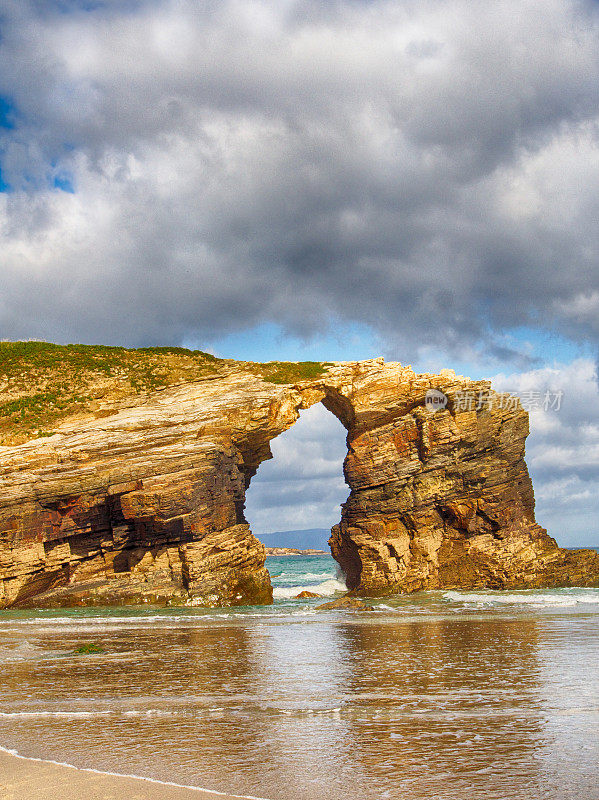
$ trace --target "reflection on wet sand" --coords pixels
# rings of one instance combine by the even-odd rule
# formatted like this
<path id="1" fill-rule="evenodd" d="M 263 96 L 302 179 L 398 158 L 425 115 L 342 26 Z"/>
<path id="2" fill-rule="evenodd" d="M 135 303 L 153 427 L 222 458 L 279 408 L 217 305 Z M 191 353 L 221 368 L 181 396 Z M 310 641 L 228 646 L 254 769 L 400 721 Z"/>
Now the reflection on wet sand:
<path id="1" fill-rule="evenodd" d="M 356 715 L 353 730 L 356 749 L 354 755 L 371 775 L 393 786 L 392 797 L 422 798 L 439 797 L 481 798 L 538 797 L 538 780 L 535 750 L 541 731 L 538 709 L 537 623 L 530 621 L 490 621 L 444 620 L 391 625 L 348 626 L 344 628 L 353 652 L 360 655 L 352 671 L 351 693 L 355 704 L 367 713 Z"/>
<path id="2" fill-rule="evenodd" d="M 30 654 L 3 664 L 0 742 L 29 754 L 112 771 L 133 773 L 240 794 L 253 794 L 280 800 L 346 800 L 382 798 L 412 800 L 490 800 L 564 797 L 553 770 L 547 770 L 547 753 L 560 746 L 558 730 L 549 742 L 545 731 L 547 698 L 542 684 L 551 682 L 544 657 L 546 620 L 495 616 L 428 618 L 406 621 L 361 615 L 324 620 L 309 615 L 304 618 L 171 621 L 167 618 L 96 624 L 34 625 L 5 629 L 9 650 L 16 653 L 26 635 Z M 92 637 L 106 652 L 86 657 L 72 655 L 73 648 Z M 552 638 L 551 647 L 567 648 L 567 636 Z"/>

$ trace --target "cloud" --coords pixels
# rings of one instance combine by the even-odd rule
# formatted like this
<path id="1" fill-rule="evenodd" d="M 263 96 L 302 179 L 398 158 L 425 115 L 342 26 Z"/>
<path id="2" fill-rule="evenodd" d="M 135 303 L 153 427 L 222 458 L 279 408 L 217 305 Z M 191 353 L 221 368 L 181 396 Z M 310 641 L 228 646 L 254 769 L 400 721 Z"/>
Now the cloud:
<path id="1" fill-rule="evenodd" d="M 2 245 L 1 335 L 134 344 L 211 340 L 269 321 L 298 336 L 313 336 L 349 321 L 371 325 L 381 336 L 389 354 L 409 361 L 434 338 L 449 358 L 468 349 L 514 363 L 522 356 L 498 342 L 505 330 L 522 325 L 546 326 L 576 340 L 597 342 L 596 297 L 599 287 L 599 150 L 598 145 L 599 51 L 596 7 L 572 0 L 512 3 L 493 0 L 483 6 L 460 0 L 386 2 L 288 0 L 275 4 L 260 0 L 151 0 L 128 3 L 23 3 L 2 7 L 0 95 L 9 99 L 14 127 L 0 130 L 1 177 L 14 191 L 0 194 L 0 234 Z"/>

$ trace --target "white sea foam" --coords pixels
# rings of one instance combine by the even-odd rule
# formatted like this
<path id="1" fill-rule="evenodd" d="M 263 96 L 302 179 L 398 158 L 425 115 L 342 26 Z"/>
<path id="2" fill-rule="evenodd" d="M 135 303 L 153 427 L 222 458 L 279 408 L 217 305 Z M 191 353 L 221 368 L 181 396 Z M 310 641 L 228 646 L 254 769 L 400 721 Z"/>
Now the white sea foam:
<path id="1" fill-rule="evenodd" d="M 0 628 L 19 628 L 23 626 L 35 626 L 42 630 L 50 630 L 57 627 L 70 627 L 89 630 L 99 630 L 120 627 L 145 627 L 148 623 L 165 625 L 169 627 L 191 622 L 199 622 L 218 615 L 208 612 L 195 614 L 167 613 L 158 615 L 112 616 L 108 614 L 95 617 L 87 616 L 54 618 L 40 617 L 35 617 L 24 619 L 16 618 L 0 620 Z"/>
<path id="2" fill-rule="evenodd" d="M 310 581 L 319 581 L 330 578 L 331 574 L 332 573 L 328 570 L 325 571 L 301 573 L 301 578 Z M 298 573 L 294 572 L 282 572 L 276 577 L 281 578 L 291 578 L 297 580 Z"/>
<path id="3" fill-rule="evenodd" d="M 50 718 L 85 719 L 109 715 L 111 711 L 55 711 L 15 712 L 0 712 L 0 718 L 12 718 L 16 719 L 39 718 Z"/>
<path id="4" fill-rule="evenodd" d="M 27 641 L 25 641 L 16 646 L 0 648 L 0 662 L 10 662 L 27 660 L 38 657 L 46 652 L 41 648 L 36 646 Z"/>
<path id="5" fill-rule="evenodd" d="M 317 716 L 330 714 L 337 715 L 342 711 L 341 707 L 336 707 L 334 708 L 328 708 L 322 709 L 308 708 L 286 709 L 276 709 L 277 713 L 284 715 L 298 715 L 302 714 L 309 715 L 313 715 Z"/>
<path id="6" fill-rule="evenodd" d="M 287 587 L 275 587 L 273 591 L 273 595 L 275 599 L 290 599 L 295 598 L 301 591 L 309 591 L 322 596 L 331 596 L 337 593 L 343 593 L 347 591 L 346 585 L 342 582 L 335 578 L 330 578 L 322 583 Z"/>
<path id="7" fill-rule="evenodd" d="M 444 592 L 443 598 L 450 601 L 481 605 L 530 605 L 542 607 L 568 607 L 585 604 L 595 605 L 599 604 L 599 591 L 586 591 L 582 594 L 577 594 L 566 590 L 562 593 L 558 592 L 487 592 L 465 593 L 454 591 Z"/>
<path id="8" fill-rule="evenodd" d="M 38 625 L 42 623 L 47 626 L 74 626 L 84 624 L 90 626 L 96 625 L 125 624 L 145 624 L 149 622 L 164 620 L 171 622 L 174 620 L 183 619 L 183 617 L 160 615 L 146 616 L 140 615 L 127 617 L 117 616 L 106 615 L 94 617 L 92 616 L 52 617 L 40 616 L 23 619 L 21 618 L 9 618 L 0 620 L 0 626 L 9 626 Z M 197 618 L 189 616 L 189 620 Z"/>
<path id="9" fill-rule="evenodd" d="M 84 767 L 77 767 L 71 764 L 54 760 L 23 756 L 13 749 L 7 748 L 0 745 L 0 751 L 25 761 L 55 765 L 83 772 L 120 778 L 124 778 L 135 779 L 158 785 L 197 791 L 216 796 L 236 798 L 239 800 L 267 800 L 266 798 L 250 795 L 237 795 L 226 792 L 222 792 L 201 787 L 175 783 L 132 774 L 119 773 Z"/>

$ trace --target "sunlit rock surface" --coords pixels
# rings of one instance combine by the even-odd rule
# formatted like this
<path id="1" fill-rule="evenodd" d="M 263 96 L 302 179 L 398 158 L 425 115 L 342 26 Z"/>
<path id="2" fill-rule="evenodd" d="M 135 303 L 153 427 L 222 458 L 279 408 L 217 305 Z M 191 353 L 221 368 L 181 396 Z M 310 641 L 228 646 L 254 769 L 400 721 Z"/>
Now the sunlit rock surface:
<path id="1" fill-rule="evenodd" d="M 533 489 L 523 456 L 529 418 L 519 404 L 502 404 L 486 382 L 474 382 L 446 370 L 437 375 L 417 375 L 407 366 L 375 360 L 331 364 L 320 377 L 291 384 L 272 383 L 233 361 L 220 374 L 96 408 L 84 418 L 64 421 L 51 436 L 0 449 L 0 606 L 34 606 L 130 604 L 239 604 L 272 602 L 272 594 L 263 545 L 254 538 L 244 517 L 244 493 L 260 463 L 271 456 L 269 442 L 295 423 L 301 410 L 321 401 L 347 428 L 348 451 L 343 470 L 351 492 L 330 540 L 332 552 L 346 574 L 349 589 L 364 595 L 447 587 L 527 587 L 599 584 L 599 554 L 592 551 L 565 551 L 535 522 Z M 434 413 L 425 406 L 425 393 L 432 387 L 448 396 L 447 406 Z M 464 393 L 482 401 L 465 408 Z"/>

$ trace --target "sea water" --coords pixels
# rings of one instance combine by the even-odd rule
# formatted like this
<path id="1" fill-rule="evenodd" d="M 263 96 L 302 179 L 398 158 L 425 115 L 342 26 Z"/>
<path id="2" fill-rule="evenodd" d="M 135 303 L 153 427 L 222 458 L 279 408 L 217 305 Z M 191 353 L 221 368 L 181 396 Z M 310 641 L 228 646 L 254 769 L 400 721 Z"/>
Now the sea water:
<path id="1" fill-rule="evenodd" d="M 267 567 L 271 576 L 274 600 L 294 599 L 302 591 L 308 591 L 327 597 L 347 591 L 343 577 L 339 571 L 337 563 L 328 555 L 296 556 L 272 557 L 267 558 Z"/>
<path id="2" fill-rule="evenodd" d="M 103 609 L 0 612 L 0 744 L 19 753 L 120 774 L 136 774 L 162 781 L 278 800 L 590 800 L 599 796 L 599 589 L 424 592 L 372 601 L 374 612 L 317 611 L 320 599 L 293 600 L 303 588 L 331 598 L 343 589 L 330 556 L 268 558 L 276 598 L 273 606 L 230 609 Z M 77 653 L 77 647 L 95 645 L 101 652 Z"/>

